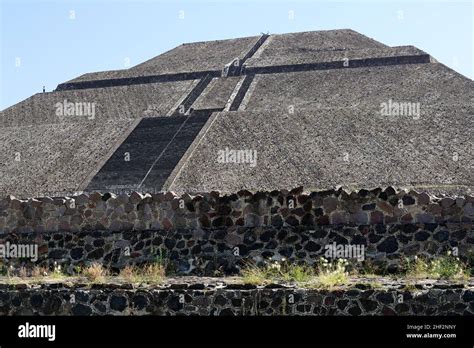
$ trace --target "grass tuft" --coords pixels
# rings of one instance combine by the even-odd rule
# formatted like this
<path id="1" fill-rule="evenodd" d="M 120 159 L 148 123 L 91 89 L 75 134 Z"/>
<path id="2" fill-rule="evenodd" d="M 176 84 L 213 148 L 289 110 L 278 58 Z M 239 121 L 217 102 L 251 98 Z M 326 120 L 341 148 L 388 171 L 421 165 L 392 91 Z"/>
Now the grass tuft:
<path id="1" fill-rule="evenodd" d="M 324 258 L 320 258 L 318 268 L 318 273 L 315 279 L 310 285 L 311 287 L 324 288 L 332 288 L 336 286 L 342 285 L 347 283 L 349 279 L 347 269 L 348 261 L 344 259 L 340 259 L 331 262 Z"/>
<path id="2" fill-rule="evenodd" d="M 274 282 L 293 282 L 302 286 L 315 287 L 331 287 L 347 283 L 348 279 L 348 274 L 346 270 L 347 265 L 347 261 L 340 259 L 334 262 L 330 262 L 321 257 L 318 267 L 288 263 L 283 258 L 282 262 L 275 261 L 271 262 L 266 262 L 263 266 L 259 266 L 249 263 L 242 269 L 241 273 L 244 283 L 256 285 L 262 285 Z"/>
<path id="3" fill-rule="evenodd" d="M 414 261 L 407 260 L 407 271 L 406 273 L 407 277 L 417 279 L 429 278 L 455 280 L 463 280 L 469 278 L 470 272 L 469 267 L 462 262 L 461 262 L 459 258 L 454 256 L 448 252 L 448 254 L 444 256 L 435 259 L 429 260 L 415 256 Z"/>
<path id="4" fill-rule="evenodd" d="M 143 267 L 133 266 L 129 265 L 122 269 L 119 275 L 121 277 L 128 282 L 133 283 L 160 283 L 164 281 L 165 277 L 165 269 L 163 265 L 158 263 L 146 265 Z"/>
<path id="5" fill-rule="evenodd" d="M 102 283 L 104 282 L 107 275 L 107 271 L 104 269 L 102 265 L 97 263 L 93 263 L 93 264 L 86 268 L 82 270 L 82 273 L 90 282 L 95 283 Z"/>

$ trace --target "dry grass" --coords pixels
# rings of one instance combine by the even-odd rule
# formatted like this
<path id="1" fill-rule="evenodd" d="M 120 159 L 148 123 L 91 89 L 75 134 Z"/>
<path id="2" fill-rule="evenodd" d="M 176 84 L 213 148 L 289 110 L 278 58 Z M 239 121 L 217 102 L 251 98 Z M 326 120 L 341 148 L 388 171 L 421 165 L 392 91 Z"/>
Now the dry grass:
<path id="1" fill-rule="evenodd" d="M 166 277 L 165 270 L 165 266 L 160 263 L 154 263 L 141 266 L 126 266 L 120 273 L 118 277 L 112 275 L 102 264 L 94 263 L 87 267 L 75 269 L 73 274 L 66 274 L 60 266 L 55 264 L 52 270 L 44 267 L 35 266 L 31 268 L 21 267 L 15 269 L 11 267 L 6 268 L 3 276 L 5 282 L 14 284 L 19 283 L 41 283 L 55 281 L 70 281 L 72 282 L 79 281 L 83 282 L 85 277 L 89 283 L 104 283 L 110 280 L 119 281 L 126 281 L 130 283 L 162 283 Z"/>
<path id="2" fill-rule="evenodd" d="M 347 269 L 348 261 L 343 259 L 338 259 L 331 262 L 324 258 L 320 258 L 318 265 L 318 270 L 317 274 L 313 280 L 308 284 L 309 287 L 331 289 L 337 286 L 343 285 L 347 283 L 349 279 Z"/>
<path id="3" fill-rule="evenodd" d="M 406 268 L 407 269 L 406 276 L 411 279 L 424 279 L 428 278 L 437 279 L 460 280 L 465 280 L 469 278 L 470 274 L 469 267 L 460 261 L 459 258 L 448 253 L 447 255 L 435 259 L 429 260 L 415 256 L 414 261 L 406 260 L 407 265 Z"/>
<path id="4" fill-rule="evenodd" d="M 31 277 L 36 278 L 44 277 L 48 275 L 48 269 L 44 267 L 35 266 L 32 270 L 31 273 Z"/>
<path id="5" fill-rule="evenodd" d="M 101 264 L 95 263 L 82 270 L 82 273 L 90 282 L 95 283 L 102 283 L 104 282 L 107 275 L 107 271 L 105 269 Z"/>
<path id="6" fill-rule="evenodd" d="M 152 264 L 146 265 L 142 267 L 134 266 L 127 266 L 121 270 L 119 276 L 128 282 L 135 283 L 161 283 L 165 278 L 165 268 L 160 264 L 156 263 Z"/>
<path id="7" fill-rule="evenodd" d="M 242 269 L 240 273 L 242 277 L 244 283 L 254 285 L 261 285 L 266 284 L 270 282 L 272 278 L 267 269 L 262 267 L 258 267 L 255 265 L 248 265 Z"/>
<path id="8" fill-rule="evenodd" d="M 314 275 L 314 268 L 306 265 L 302 265 L 287 263 L 284 259 L 280 262 L 276 261 L 271 262 L 267 262 L 262 266 L 258 266 L 249 262 L 242 270 L 241 275 L 244 282 L 248 284 L 252 284 L 256 285 L 260 284 L 264 284 L 272 282 L 289 282 L 304 283 L 309 281 Z"/>
<path id="9" fill-rule="evenodd" d="M 305 265 L 292 264 L 284 261 L 280 262 L 276 261 L 266 263 L 260 267 L 253 264 L 247 264 L 240 273 L 245 284 L 262 285 L 274 282 L 293 282 L 301 286 L 315 288 L 331 288 L 335 286 L 344 284 L 348 282 L 348 273 L 346 272 L 347 262 L 340 259 L 331 263 L 322 257 L 318 266 L 312 267 Z"/>

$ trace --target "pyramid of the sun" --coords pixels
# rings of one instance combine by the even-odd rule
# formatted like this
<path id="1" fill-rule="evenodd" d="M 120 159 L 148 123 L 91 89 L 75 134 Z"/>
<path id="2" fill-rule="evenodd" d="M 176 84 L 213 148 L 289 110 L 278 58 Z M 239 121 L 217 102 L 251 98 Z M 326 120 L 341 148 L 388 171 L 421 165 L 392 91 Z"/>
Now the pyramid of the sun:
<path id="1" fill-rule="evenodd" d="M 473 81 L 437 62 L 426 53 L 412 46 L 390 47 L 351 30 L 334 30 L 275 35 L 265 35 L 227 40 L 191 43 L 182 45 L 129 69 L 85 74 L 59 85 L 54 92 L 36 94 L 0 113 L 0 193 L 28 197 L 79 191 L 160 190 L 199 192 L 214 190 L 233 192 L 240 189 L 269 190 L 302 186 L 306 189 L 323 189 L 338 186 L 369 189 L 389 185 L 402 188 L 416 187 L 438 192 L 470 192 L 473 187 Z M 218 161 L 220 153 L 250 149 L 257 156 L 254 164 Z"/>

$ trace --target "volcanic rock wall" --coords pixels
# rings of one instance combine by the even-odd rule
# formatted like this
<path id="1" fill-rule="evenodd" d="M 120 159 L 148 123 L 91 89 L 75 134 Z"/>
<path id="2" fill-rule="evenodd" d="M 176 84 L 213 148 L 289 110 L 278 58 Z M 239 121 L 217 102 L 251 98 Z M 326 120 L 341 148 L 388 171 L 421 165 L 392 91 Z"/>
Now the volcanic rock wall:
<path id="1" fill-rule="evenodd" d="M 273 284 L 269 286 L 257 286 L 237 284 L 226 284 L 218 286 L 214 284 L 195 283 L 191 284 L 168 284 L 155 288 L 133 288 L 129 285 L 121 285 L 99 284 L 92 287 L 70 286 L 63 284 L 49 284 L 33 287 L 23 285 L 0 285 L 0 315 L 165 315 L 208 315 L 231 316 L 256 315 L 348 315 L 352 316 L 363 315 L 474 315 L 474 288 L 472 284 L 466 288 L 458 284 L 421 285 L 414 291 L 409 291 L 400 284 L 387 284 L 382 288 L 372 289 L 363 284 L 357 284 L 352 288 L 340 289 L 336 291 L 300 288 L 293 286 L 284 286 Z"/>
<path id="2" fill-rule="evenodd" d="M 311 264 L 326 253 L 328 245 L 357 246 L 364 248 L 363 259 L 369 259 L 388 272 L 397 272 L 403 258 L 418 255 L 429 257 L 443 255 L 452 250 L 464 261 L 471 260 L 474 253 L 474 235 L 472 228 L 474 198 L 470 196 L 437 198 L 424 193 L 396 191 L 390 187 L 384 190 L 378 189 L 348 193 L 342 190 L 306 193 L 301 190 L 250 193 L 245 191 L 222 197 L 218 192 L 194 196 L 187 195 L 177 196 L 171 192 L 143 195 L 136 192 L 121 195 L 96 193 L 71 197 L 18 200 L 11 196 L 0 201 L 0 242 L 14 244 L 37 244 L 39 252 L 38 264 L 47 265 L 55 262 L 67 266 L 70 271 L 73 266 L 99 262 L 116 270 L 131 264 L 148 262 L 160 258 L 165 259 L 177 274 L 235 274 L 248 259 L 259 262 L 265 259 L 303 261 Z"/>

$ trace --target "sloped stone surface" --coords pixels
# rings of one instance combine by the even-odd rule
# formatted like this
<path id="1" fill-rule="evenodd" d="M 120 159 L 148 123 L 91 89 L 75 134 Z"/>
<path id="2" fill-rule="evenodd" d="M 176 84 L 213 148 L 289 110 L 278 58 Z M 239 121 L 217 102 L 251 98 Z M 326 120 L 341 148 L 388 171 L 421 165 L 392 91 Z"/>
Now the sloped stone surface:
<path id="1" fill-rule="evenodd" d="M 2 143 L 0 191 L 24 196 L 53 192 L 80 191 L 87 187 L 108 190 L 112 187 L 141 185 L 152 191 L 164 189 L 196 192 L 277 189 L 304 185 L 307 189 L 329 188 L 338 185 L 350 188 L 370 188 L 391 185 L 401 188 L 420 188 L 437 193 L 470 193 L 473 187 L 473 150 L 471 145 L 473 81 L 438 63 L 426 53 L 412 46 L 389 47 L 352 30 L 346 29 L 259 36 L 185 44 L 129 69 L 87 74 L 59 85 L 56 92 L 37 94 L 0 113 L 0 135 Z M 76 103 L 95 103 L 95 116 L 64 116 L 56 114 L 56 103 L 66 101 Z M 219 163 L 217 157 L 221 150 L 256 151 L 258 157 L 254 167 L 244 163 Z M 413 114 L 383 114 L 382 106 L 393 102 L 418 106 Z M 378 221 L 382 217 L 376 213 L 352 218 L 360 221 Z M 181 123 L 190 113 L 194 115 L 180 134 L 171 141 Z M 28 164 L 16 161 L 17 153 L 28 158 Z M 131 161 L 124 164 L 123 155 L 132 151 Z M 432 215 L 427 211 L 421 220 L 431 223 Z M 338 215 L 334 219 L 345 222 L 348 216 Z"/>

